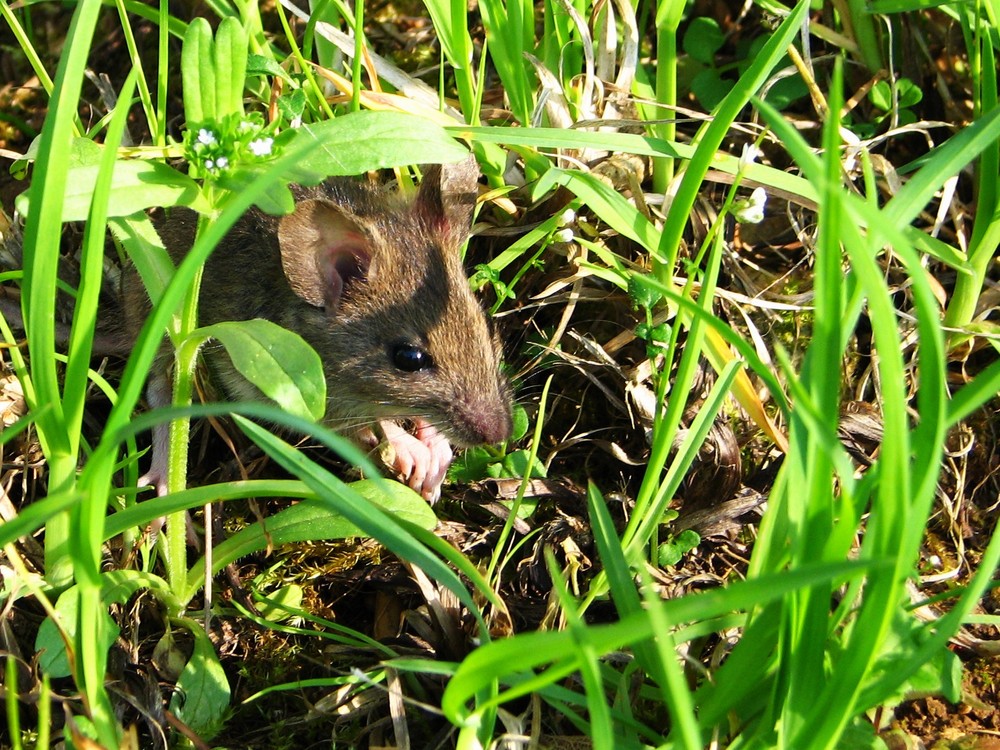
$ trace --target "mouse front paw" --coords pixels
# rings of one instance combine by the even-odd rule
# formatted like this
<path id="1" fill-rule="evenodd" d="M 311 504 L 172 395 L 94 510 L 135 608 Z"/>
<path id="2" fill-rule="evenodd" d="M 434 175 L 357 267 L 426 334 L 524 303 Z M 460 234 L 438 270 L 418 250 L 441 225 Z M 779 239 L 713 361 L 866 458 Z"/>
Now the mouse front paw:
<path id="1" fill-rule="evenodd" d="M 452 448 L 446 437 L 427 421 L 418 418 L 414 420 L 415 435 L 404 430 L 398 423 L 386 420 L 379 423 L 392 454 L 384 457 L 387 465 L 400 474 L 409 487 L 420 494 L 432 505 L 440 497 L 442 484 L 453 457 Z"/>

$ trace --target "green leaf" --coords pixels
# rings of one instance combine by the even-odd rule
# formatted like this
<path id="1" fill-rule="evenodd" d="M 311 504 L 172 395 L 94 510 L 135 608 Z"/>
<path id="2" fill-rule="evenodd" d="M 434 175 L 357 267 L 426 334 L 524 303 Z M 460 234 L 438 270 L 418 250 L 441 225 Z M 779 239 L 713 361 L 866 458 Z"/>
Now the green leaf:
<path id="1" fill-rule="evenodd" d="M 222 20 L 216 34 L 214 50 L 216 93 L 216 110 L 212 118 L 217 120 L 234 113 L 242 115 L 244 111 L 242 99 L 247 66 L 248 42 L 246 34 L 240 22 L 232 15 Z"/>
<path id="2" fill-rule="evenodd" d="M 687 552 L 697 547 L 701 543 L 701 538 L 699 534 L 692 530 L 684 530 L 675 537 L 675 543 L 682 551 Z"/>
<path id="3" fill-rule="evenodd" d="M 792 76 L 778 79 L 768 89 L 764 100 L 780 110 L 784 110 L 792 104 L 808 96 L 808 88 L 804 80 L 799 76 Z"/>
<path id="4" fill-rule="evenodd" d="M 662 323 L 658 325 L 652 325 L 645 323 L 638 323 L 635 328 L 635 336 L 647 342 L 647 352 L 650 346 L 661 350 L 668 345 L 670 336 L 671 328 L 667 323 Z"/>
<path id="5" fill-rule="evenodd" d="M 923 91 L 918 85 L 908 78 L 902 78 L 897 81 L 898 106 L 902 108 L 912 107 L 923 99 Z"/>
<path id="6" fill-rule="evenodd" d="M 230 563 L 272 545 L 367 536 L 359 527 L 328 507 L 307 501 L 296 504 L 269 517 L 260 523 L 249 526 L 216 546 L 213 550 L 212 560 L 213 572 L 217 572 Z M 434 529 L 437 519 L 427 502 L 407 486 L 394 482 L 363 480 L 347 485 L 351 490 L 392 515 L 426 529 Z M 188 575 L 188 583 L 198 587 L 203 576 L 205 562 L 203 558 L 194 565 Z"/>
<path id="7" fill-rule="evenodd" d="M 925 662 L 913 677 L 909 681 L 909 686 L 914 693 L 940 695 L 953 704 L 959 703 L 961 699 L 963 670 L 961 659 L 953 652 L 944 647 L 933 660 Z"/>
<path id="8" fill-rule="evenodd" d="M 530 451 L 524 450 L 519 450 L 511 453 L 506 456 L 503 461 L 503 475 L 510 477 L 523 477 L 529 474 Z M 530 474 L 531 478 L 546 478 L 546 473 L 544 465 L 536 456 L 534 463 L 530 467 Z"/>
<path id="9" fill-rule="evenodd" d="M 215 89 L 212 47 L 212 31 L 207 19 L 198 16 L 189 24 L 183 40 L 181 66 L 185 118 L 188 123 L 200 123 L 215 112 Z"/>
<path id="10" fill-rule="evenodd" d="M 108 207 L 108 217 L 124 217 L 154 206 L 175 205 L 188 205 L 198 209 L 204 208 L 200 189 L 195 181 L 161 162 L 130 160 L 120 160 L 115 164 Z M 87 220 L 99 171 L 98 165 L 88 165 L 69 169 L 64 204 L 61 218 L 63 222 Z M 17 204 L 19 212 L 27 216 L 32 211 L 26 192 Z"/>
<path id="11" fill-rule="evenodd" d="M 448 134 L 443 127 L 423 118 L 402 113 L 367 111 L 352 113 L 316 124 L 306 124 L 295 130 L 295 137 L 287 148 L 296 149 L 313 144 L 308 165 L 301 162 L 289 177 L 290 181 L 314 184 L 330 176 L 360 174 L 366 171 L 408 165 L 418 161 L 423 164 L 456 162 L 468 156 L 468 151 Z"/>
<path id="12" fill-rule="evenodd" d="M 207 741 L 221 730 L 229 703 L 231 692 L 225 673 L 220 664 L 213 645 L 201 627 L 191 621 L 188 629 L 194 637 L 194 649 L 177 682 L 177 691 L 173 693 L 170 704 L 171 711 L 196 734 Z"/>
<path id="13" fill-rule="evenodd" d="M 651 310 L 655 305 L 659 303 L 663 296 L 656 288 L 648 284 L 639 283 L 637 279 L 642 274 L 636 273 L 630 273 L 628 279 L 628 292 L 634 306 L 642 309 Z"/>
<path id="14" fill-rule="evenodd" d="M 512 411 L 512 418 L 513 424 L 511 442 L 516 442 L 526 435 L 530 426 L 530 421 L 528 417 L 526 409 L 520 405 L 516 405 Z"/>
<path id="15" fill-rule="evenodd" d="M 39 665 L 43 672 L 54 678 L 67 677 L 73 674 L 66 650 L 66 643 L 51 617 L 46 617 L 39 628 L 35 640 L 35 649 L 38 654 Z M 71 643 L 77 631 L 79 601 L 79 590 L 77 586 L 73 586 L 60 595 L 55 607 L 68 639 Z M 107 651 L 114 643 L 118 634 L 117 626 L 104 609 L 100 611 L 101 624 L 96 628 L 99 639 L 98 648 Z"/>
<path id="16" fill-rule="evenodd" d="M 122 570 L 101 575 L 101 600 L 103 607 L 99 610 L 98 619 L 87 623 L 88 637 L 97 640 L 99 649 L 107 652 L 113 645 L 119 633 L 118 627 L 105 608 L 113 604 L 124 604 L 138 589 L 147 588 L 170 607 L 177 605 L 165 582 L 157 576 L 143 572 Z M 65 642 L 51 617 L 47 617 L 42 623 L 36 635 L 35 646 L 36 652 L 40 652 L 39 662 L 44 672 L 53 677 L 65 677 L 72 674 L 65 648 Z M 79 621 L 79 586 L 72 586 L 61 594 L 55 606 L 63 629 L 71 643 L 75 637 Z"/>
<path id="17" fill-rule="evenodd" d="M 682 553 L 674 543 L 663 543 L 659 545 L 657 552 L 657 562 L 660 567 L 667 567 L 675 565 L 682 559 Z"/>
<path id="18" fill-rule="evenodd" d="M 692 81 L 691 88 L 698 100 L 706 110 L 713 111 L 725 98 L 734 87 L 734 83 L 729 80 L 723 79 L 715 69 L 705 69 L 698 73 Z"/>
<path id="19" fill-rule="evenodd" d="M 892 705 L 914 696 L 938 695 L 955 704 L 961 700 L 962 663 L 958 656 L 943 646 L 931 659 L 921 661 L 919 668 L 907 679 L 898 685 L 893 694 L 885 702 Z M 929 638 L 930 631 L 926 623 L 920 622 L 910 614 L 898 613 L 892 621 L 891 632 L 887 635 L 883 648 L 883 654 L 874 670 L 878 675 L 899 674 L 913 663 L 915 651 Z"/>
<path id="20" fill-rule="evenodd" d="M 256 592 L 254 600 L 257 609 L 264 618 L 272 622 L 282 622 L 289 619 L 294 615 L 288 610 L 301 609 L 303 598 L 303 587 L 293 584 L 278 589 L 265 595 Z"/>
<path id="21" fill-rule="evenodd" d="M 307 101 L 306 92 L 300 88 L 294 90 L 287 94 L 278 97 L 277 104 L 280 115 L 287 122 L 292 122 L 301 117 L 305 112 Z"/>
<path id="22" fill-rule="evenodd" d="M 216 338 L 224 345 L 237 370 L 262 392 L 286 410 L 301 417 L 319 420 L 326 412 L 326 383 L 322 363 L 317 353 L 298 335 L 266 320 L 255 319 L 246 321 L 226 321 L 196 330 L 192 335 Z"/>
<path id="23" fill-rule="evenodd" d="M 682 47 L 691 57 L 706 65 L 713 65 L 715 53 L 724 45 L 725 37 L 718 24 L 714 19 L 706 16 L 700 16 L 693 18 L 683 38 Z"/>
<path id="24" fill-rule="evenodd" d="M 677 564 L 685 554 L 697 547 L 701 540 L 700 536 L 692 530 L 686 530 L 681 532 L 672 539 L 659 545 L 658 550 L 658 559 L 660 567 L 664 567 Z"/>
<path id="25" fill-rule="evenodd" d="M 85 165 L 95 165 L 99 164 L 103 151 L 102 147 L 89 138 L 77 137 L 72 140 L 66 164 L 69 168 Z M 32 140 L 24 155 L 15 161 L 10 170 L 11 174 L 21 180 L 27 174 L 28 164 L 37 160 L 42 136 L 38 136 Z"/>
<path id="26" fill-rule="evenodd" d="M 890 111 L 892 107 L 892 91 L 889 82 L 882 80 L 878 80 L 872 87 L 869 92 L 869 98 L 873 105 L 884 112 Z"/>
<path id="27" fill-rule="evenodd" d="M 292 213 L 295 207 L 294 196 L 286 184 L 276 184 L 254 202 L 264 212 L 274 215 L 284 215 Z M 246 165 L 226 174 L 217 179 L 220 185 L 230 191 L 240 192 L 250 187 L 270 167 L 267 165 Z"/>
<path id="28" fill-rule="evenodd" d="M 249 54 L 247 62 L 247 67 L 246 71 L 247 75 L 269 75 L 273 77 L 280 78 L 288 83 L 293 83 L 292 77 L 272 58 L 256 54 Z"/>
<path id="29" fill-rule="evenodd" d="M 463 451 L 456 459 L 449 468 L 447 477 L 450 481 L 460 483 L 467 483 L 479 481 L 487 477 L 492 477 L 499 474 L 497 460 L 493 453 L 487 448 L 482 446 L 476 446 Z M 490 473 L 495 466 L 497 471 Z"/>

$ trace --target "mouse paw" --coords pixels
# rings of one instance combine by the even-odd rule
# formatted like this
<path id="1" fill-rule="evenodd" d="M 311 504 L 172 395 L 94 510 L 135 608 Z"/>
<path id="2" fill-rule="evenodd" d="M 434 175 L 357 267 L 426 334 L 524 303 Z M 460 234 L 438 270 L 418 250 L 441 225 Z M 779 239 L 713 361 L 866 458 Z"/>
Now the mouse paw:
<path id="1" fill-rule="evenodd" d="M 155 489 L 157 497 L 163 497 L 168 494 L 167 482 L 165 473 L 161 473 L 152 467 L 149 471 L 138 478 L 137 483 L 137 487 L 141 489 L 147 487 L 151 487 Z"/>
<path id="2" fill-rule="evenodd" d="M 443 435 L 431 424 L 421 419 L 415 419 L 416 435 L 411 434 L 402 428 L 398 423 L 386 420 L 378 423 L 392 451 L 391 460 L 385 461 L 389 466 L 400 474 L 409 486 L 432 504 L 440 497 L 442 484 L 453 456 L 452 450 L 447 438 Z"/>
<path id="3" fill-rule="evenodd" d="M 151 463 L 148 471 L 138 478 L 137 487 L 151 486 L 155 488 L 157 497 L 162 497 L 168 494 L 168 486 L 167 482 L 169 455 L 169 423 L 161 423 L 154 425 L 152 432 Z"/>
<path id="4" fill-rule="evenodd" d="M 137 486 L 141 488 L 151 486 L 155 489 L 157 497 L 163 497 L 168 494 L 169 424 L 162 423 L 154 426 L 153 433 L 152 459 L 149 470 L 137 479 Z M 195 532 L 190 513 L 185 512 L 186 536 L 188 545 L 200 551 L 202 547 L 201 542 Z M 147 530 L 147 534 L 151 540 L 155 540 L 165 524 L 166 520 L 165 515 L 152 520 Z"/>

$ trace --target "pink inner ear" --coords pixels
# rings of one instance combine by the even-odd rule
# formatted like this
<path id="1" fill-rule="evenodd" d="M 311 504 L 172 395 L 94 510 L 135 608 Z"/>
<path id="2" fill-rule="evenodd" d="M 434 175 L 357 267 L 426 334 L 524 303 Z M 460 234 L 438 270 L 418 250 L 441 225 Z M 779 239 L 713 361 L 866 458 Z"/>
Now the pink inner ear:
<path id="1" fill-rule="evenodd" d="M 293 213 L 280 220 L 278 232 L 282 269 L 292 291 L 305 302 L 318 307 L 325 307 L 330 314 L 334 313 L 345 291 L 360 278 L 369 277 L 371 273 L 371 256 L 366 233 L 353 217 L 346 212 L 346 208 L 327 200 L 315 199 L 300 202 Z"/>
<path id="2" fill-rule="evenodd" d="M 354 236 L 344 242 L 328 246 L 319 252 L 318 264 L 323 283 L 325 308 L 332 314 L 338 306 L 344 293 L 354 283 L 367 277 L 370 271 L 371 259 L 363 244 L 363 239 L 359 236 Z"/>

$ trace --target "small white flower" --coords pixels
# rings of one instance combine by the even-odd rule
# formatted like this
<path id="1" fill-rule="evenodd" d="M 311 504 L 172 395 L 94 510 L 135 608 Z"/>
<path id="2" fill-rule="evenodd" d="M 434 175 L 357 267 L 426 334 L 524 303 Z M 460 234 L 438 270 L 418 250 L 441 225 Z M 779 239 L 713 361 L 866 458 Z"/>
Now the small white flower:
<path id="1" fill-rule="evenodd" d="M 554 239 L 559 242 L 565 243 L 572 242 L 574 235 L 572 229 L 568 228 L 563 228 L 554 233 Z"/>
<path id="2" fill-rule="evenodd" d="M 296 116 L 290 123 L 290 127 L 297 128 L 301 126 L 302 120 L 301 116 Z"/>
<path id="3" fill-rule="evenodd" d="M 734 204 L 734 215 L 738 222 L 756 224 L 763 220 L 764 216 L 764 208 L 766 203 L 767 197 L 766 191 L 761 186 L 753 190 L 753 191 L 748 199 L 737 201 Z"/>
<path id="4" fill-rule="evenodd" d="M 761 151 L 755 143 L 745 143 L 742 148 L 742 152 L 739 161 L 738 169 L 742 172 L 751 164 L 755 163 L 757 159 L 761 154 Z"/>
<path id="5" fill-rule="evenodd" d="M 252 121 L 246 120 L 242 120 L 238 127 L 239 132 L 243 132 L 254 129 L 256 126 Z"/>
<path id="6" fill-rule="evenodd" d="M 217 160 L 216 159 L 216 164 L 219 169 L 226 169 L 229 164 L 229 159 L 225 156 L 219 156 Z"/>
<path id="7" fill-rule="evenodd" d="M 576 214 L 574 210 L 568 207 L 560 216 L 558 220 L 558 226 L 565 226 L 574 222 L 576 218 Z"/>
<path id="8" fill-rule="evenodd" d="M 215 169 L 215 161 L 211 159 L 206 159 L 205 164 L 206 169 L 210 170 L 210 171 Z"/>
<path id="9" fill-rule="evenodd" d="M 259 138 L 252 141 L 247 145 L 253 155 L 260 157 L 272 154 L 273 138 L 269 137 L 264 138 Z"/>
<path id="10" fill-rule="evenodd" d="M 217 138 L 214 132 L 206 128 L 203 128 L 199 130 L 197 138 L 198 142 L 207 145 L 212 145 L 217 142 Z"/>

